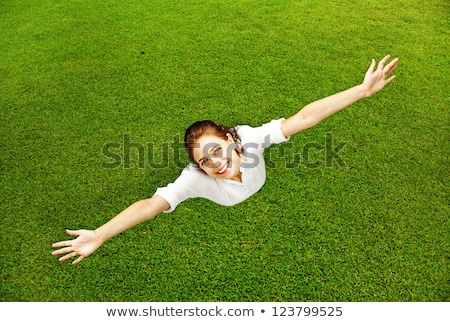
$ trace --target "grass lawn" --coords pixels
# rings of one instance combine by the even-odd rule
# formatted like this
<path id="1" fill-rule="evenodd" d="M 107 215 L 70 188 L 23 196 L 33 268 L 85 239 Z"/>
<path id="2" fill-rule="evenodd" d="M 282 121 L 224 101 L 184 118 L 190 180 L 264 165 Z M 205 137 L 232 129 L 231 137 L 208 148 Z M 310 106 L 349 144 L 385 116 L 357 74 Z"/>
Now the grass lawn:
<path id="1" fill-rule="evenodd" d="M 350 0 L 332 1 L 248 0 L 240 1 L 208 0 L 164 1 L 73 0 L 63 1 L 4 0 L 0 2 L 0 134 L 1 239 L 0 248 L 0 301 L 450 301 L 450 262 L 449 184 L 450 3 L 442 0 Z M 178 145 L 186 127 L 197 120 L 210 119 L 232 126 L 245 123 L 254 126 L 295 113 L 307 103 L 360 83 L 373 57 L 378 60 L 386 54 L 401 58 L 396 80 L 375 96 L 360 102 L 266 152 L 268 178 L 262 190 L 236 207 L 223 207 L 202 199 L 184 201 L 172 214 L 162 214 L 111 239 L 91 256 L 75 266 L 52 257 L 51 243 L 68 238 L 64 229 L 95 229 L 135 201 L 152 196 L 156 188 L 173 181 L 188 162 L 183 150 L 166 148 Z M 316 166 L 306 163 L 301 151 L 310 145 L 339 147 L 340 162 L 325 162 L 324 149 L 313 149 L 310 156 Z M 120 166 L 106 167 L 113 159 L 104 154 L 104 145 L 113 143 L 116 156 L 124 156 Z M 144 158 L 137 147 L 124 154 L 124 137 L 144 148 Z"/>

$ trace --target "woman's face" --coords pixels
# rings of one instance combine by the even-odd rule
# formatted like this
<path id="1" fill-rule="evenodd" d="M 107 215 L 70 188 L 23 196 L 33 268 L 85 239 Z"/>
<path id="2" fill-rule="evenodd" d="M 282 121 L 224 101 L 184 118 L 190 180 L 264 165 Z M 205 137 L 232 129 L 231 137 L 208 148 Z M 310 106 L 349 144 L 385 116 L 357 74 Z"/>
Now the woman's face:
<path id="1" fill-rule="evenodd" d="M 236 151 L 236 146 L 231 134 L 227 134 L 227 138 L 226 140 L 213 135 L 203 135 L 194 143 L 196 143 L 193 149 L 193 155 L 195 160 L 201 169 L 208 175 L 214 178 L 229 179 L 240 181 L 240 164 L 241 160 L 239 155 Z"/>

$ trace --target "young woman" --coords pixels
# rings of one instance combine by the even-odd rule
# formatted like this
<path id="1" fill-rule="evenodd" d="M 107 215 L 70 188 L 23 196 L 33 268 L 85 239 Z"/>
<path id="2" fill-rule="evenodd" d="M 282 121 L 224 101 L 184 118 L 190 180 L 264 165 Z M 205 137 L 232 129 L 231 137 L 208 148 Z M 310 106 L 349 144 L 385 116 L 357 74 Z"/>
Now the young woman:
<path id="1" fill-rule="evenodd" d="M 64 255 L 58 260 L 62 261 L 77 256 L 73 264 L 77 264 L 96 250 L 108 239 L 141 222 L 154 218 L 159 213 L 173 211 L 178 204 L 188 198 L 203 197 L 222 205 L 230 206 L 245 200 L 260 189 L 266 178 L 263 154 L 264 149 L 273 144 L 287 141 L 290 136 L 315 125 L 324 119 L 361 99 L 373 95 L 396 77 L 387 77 L 397 66 L 398 58 L 385 65 L 390 58 L 389 54 L 381 60 L 376 68 L 376 63 L 374 59 L 365 75 L 363 83 L 349 89 L 309 104 L 294 115 L 286 119 L 275 120 L 256 128 L 241 126 L 230 128 L 208 121 L 196 122 L 187 129 L 185 136 L 185 144 L 191 163 L 174 182 L 163 188 L 158 188 L 153 197 L 134 203 L 111 220 L 95 230 L 66 230 L 70 236 L 79 236 L 75 239 L 55 243 L 51 246 L 60 249 L 53 251 L 53 255 Z"/>

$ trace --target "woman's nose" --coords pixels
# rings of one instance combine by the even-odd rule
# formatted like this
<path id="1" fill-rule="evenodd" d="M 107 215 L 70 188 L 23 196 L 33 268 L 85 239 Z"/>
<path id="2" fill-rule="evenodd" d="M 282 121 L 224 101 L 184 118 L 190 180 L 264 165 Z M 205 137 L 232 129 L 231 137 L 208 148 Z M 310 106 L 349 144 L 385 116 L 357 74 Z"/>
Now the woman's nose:
<path id="1" fill-rule="evenodd" d="M 211 158 L 210 162 L 208 163 L 211 164 L 211 165 L 212 168 L 216 168 L 220 166 L 222 164 L 221 161 L 224 158 Z"/>

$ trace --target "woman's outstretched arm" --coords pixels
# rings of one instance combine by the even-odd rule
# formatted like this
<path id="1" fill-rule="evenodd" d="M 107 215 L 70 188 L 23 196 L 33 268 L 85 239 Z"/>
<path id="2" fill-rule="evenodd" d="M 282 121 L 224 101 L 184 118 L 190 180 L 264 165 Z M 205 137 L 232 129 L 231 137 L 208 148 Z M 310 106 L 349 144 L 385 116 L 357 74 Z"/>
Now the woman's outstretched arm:
<path id="1" fill-rule="evenodd" d="M 348 106 L 363 98 L 369 97 L 382 89 L 386 85 L 395 78 L 395 76 L 387 77 L 397 66 L 398 58 L 393 59 L 389 64 L 385 65 L 390 58 L 390 55 L 386 55 L 379 63 L 377 69 L 375 69 L 376 63 L 374 59 L 366 73 L 363 83 L 349 89 L 311 103 L 302 108 L 298 113 L 282 122 L 282 132 L 286 137 L 311 127 L 317 124 L 329 116 L 334 114 Z"/>
<path id="2" fill-rule="evenodd" d="M 52 247 L 61 249 L 53 251 L 52 255 L 64 255 L 58 260 L 62 261 L 76 256 L 80 256 L 72 264 L 76 264 L 91 254 L 102 245 L 105 241 L 131 227 L 142 222 L 153 218 L 158 214 L 166 210 L 170 207 L 166 200 L 159 196 L 154 197 L 136 202 L 124 210 L 108 222 L 95 230 L 67 230 L 67 233 L 72 236 L 79 236 L 75 239 L 54 243 Z"/>

